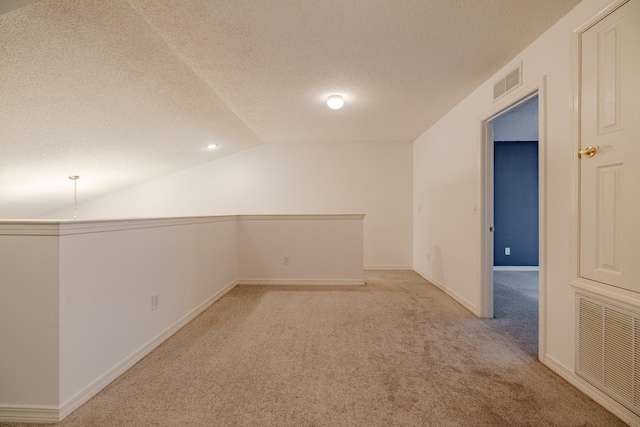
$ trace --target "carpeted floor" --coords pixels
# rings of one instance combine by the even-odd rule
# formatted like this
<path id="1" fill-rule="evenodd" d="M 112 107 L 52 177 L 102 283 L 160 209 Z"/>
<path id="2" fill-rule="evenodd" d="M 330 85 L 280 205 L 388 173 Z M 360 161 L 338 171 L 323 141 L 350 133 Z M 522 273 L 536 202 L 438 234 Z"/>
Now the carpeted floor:
<path id="1" fill-rule="evenodd" d="M 527 354 L 535 358 L 538 356 L 538 329 L 539 307 L 538 294 L 538 271 L 494 271 L 494 320 L 489 322 L 489 326 L 503 335 L 519 348 Z"/>
<path id="2" fill-rule="evenodd" d="M 622 422 L 542 365 L 485 321 L 480 320 L 411 271 L 367 271 L 365 287 L 318 287 L 238 286 L 218 302 L 62 422 L 60 426 L 446 426 L 623 426 Z"/>

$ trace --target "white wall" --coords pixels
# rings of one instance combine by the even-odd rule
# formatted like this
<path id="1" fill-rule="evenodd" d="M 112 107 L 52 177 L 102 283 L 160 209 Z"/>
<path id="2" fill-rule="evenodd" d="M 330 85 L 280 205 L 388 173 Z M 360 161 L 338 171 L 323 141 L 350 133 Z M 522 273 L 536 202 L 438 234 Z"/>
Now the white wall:
<path id="1" fill-rule="evenodd" d="M 79 182 L 79 218 L 95 218 L 251 214 L 366 214 L 364 225 L 364 263 L 368 266 L 412 266 L 412 143 L 349 143 L 345 144 L 265 144 L 195 167 L 82 203 L 82 186 L 91 184 Z M 72 209 L 48 214 L 46 218 L 72 218 Z"/>
<path id="2" fill-rule="evenodd" d="M 421 210 L 414 217 L 414 264 L 416 269 L 433 278 L 472 307 L 480 305 L 480 221 L 472 206 L 480 205 L 479 166 L 479 153 L 481 142 L 480 120 L 493 109 L 492 84 L 519 61 L 523 62 L 524 86 L 533 84 L 546 76 L 547 102 L 547 154 L 545 159 L 547 188 L 546 236 L 547 330 L 546 357 L 570 372 L 574 370 L 575 328 L 574 293 L 569 284 L 571 272 L 570 241 L 572 144 L 571 133 L 570 39 L 572 31 L 609 4 L 610 0 L 583 0 L 578 6 L 508 64 L 491 79 L 481 86 L 414 142 L 414 205 Z"/>
<path id="3" fill-rule="evenodd" d="M 3 406 L 15 407 L 35 405 L 39 408 L 50 408 L 57 413 L 58 399 L 58 338 L 58 295 L 59 259 L 58 255 L 59 237 L 50 235 L 5 235 L 0 235 L 0 416 L 3 415 Z"/>
<path id="4" fill-rule="evenodd" d="M 327 216 L 308 215 L 310 216 L 267 216 L 241 217 L 238 226 L 239 266 L 239 283 L 244 284 L 264 284 L 275 283 L 312 284 L 330 281 L 335 284 L 364 284 L 363 269 L 363 224 L 361 215 Z M 285 255 L 288 260 L 286 266 L 284 262 Z"/>
<path id="5" fill-rule="evenodd" d="M 480 295 L 478 274 L 479 268 L 479 231 L 477 226 L 479 214 L 478 181 L 478 143 L 480 136 L 480 125 L 476 122 L 477 114 L 474 106 L 464 103 L 459 105 L 453 113 L 449 113 L 414 143 L 414 203 L 416 211 L 414 217 L 414 269 L 437 285 L 445 288 L 471 311 L 477 313 Z M 459 121 L 463 118 L 468 118 L 463 122 Z"/>
<path id="6" fill-rule="evenodd" d="M 234 284 L 237 277 L 237 221 L 234 217 L 185 220 L 178 226 L 169 221 L 132 222 L 133 227 L 107 232 L 94 232 L 61 236 L 60 253 L 60 404 L 75 407 L 74 400 L 86 400 L 91 388 L 128 368 L 129 362 L 148 352 L 145 346 L 156 341 L 185 317 L 198 310 L 201 305 Z M 151 297 L 154 293 L 159 295 L 159 308 L 151 311 Z"/>

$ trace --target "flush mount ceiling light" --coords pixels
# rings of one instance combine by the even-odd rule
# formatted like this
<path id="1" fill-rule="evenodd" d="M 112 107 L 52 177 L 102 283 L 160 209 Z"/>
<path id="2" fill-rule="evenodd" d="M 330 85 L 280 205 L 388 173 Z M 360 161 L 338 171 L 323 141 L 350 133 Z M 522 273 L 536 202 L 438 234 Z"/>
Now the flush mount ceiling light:
<path id="1" fill-rule="evenodd" d="M 344 100 L 342 96 L 341 95 L 333 94 L 335 95 L 330 95 L 327 100 L 327 106 L 331 109 L 336 110 L 342 108 L 344 105 Z"/>
<path id="2" fill-rule="evenodd" d="M 210 144 L 206 146 L 207 149 L 212 150 L 216 149 L 218 146 L 218 144 Z"/>

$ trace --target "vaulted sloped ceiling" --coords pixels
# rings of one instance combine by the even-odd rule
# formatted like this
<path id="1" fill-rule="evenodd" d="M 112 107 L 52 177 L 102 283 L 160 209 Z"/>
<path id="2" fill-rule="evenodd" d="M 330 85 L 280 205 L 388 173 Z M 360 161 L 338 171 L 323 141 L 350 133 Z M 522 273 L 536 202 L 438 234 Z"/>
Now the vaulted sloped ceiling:
<path id="1" fill-rule="evenodd" d="M 90 198 L 264 143 L 355 142 L 411 142 L 579 2 L 575 0 L 240 0 L 106 0 L 9 0 L 0 11 L 0 163 L 0 218 L 34 217 L 69 205 L 73 201 L 71 175 L 80 175 L 83 199 Z M 347 105 L 340 111 L 329 110 L 324 103 L 331 93 L 343 94 Z M 212 141 L 220 145 L 214 152 L 203 148 Z"/>

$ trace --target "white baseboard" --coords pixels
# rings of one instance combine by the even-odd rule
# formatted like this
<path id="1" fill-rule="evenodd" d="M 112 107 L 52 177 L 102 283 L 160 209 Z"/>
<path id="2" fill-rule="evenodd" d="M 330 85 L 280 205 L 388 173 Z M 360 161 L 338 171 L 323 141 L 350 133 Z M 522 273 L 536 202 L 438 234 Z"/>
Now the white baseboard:
<path id="1" fill-rule="evenodd" d="M 545 355 L 543 363 L 549 368 L 589 397 L 626 423 L 635 427 L 640 427 L 640 417 L 580 377 L 571 370 L 559 362 L 549 355 Z"/>
<path id="2" fill-rule="evenodd" d="M 4 406 L 0 406 L 0 422 L 10 422 L 33 423 L 55 423 L 59 421 L 59 409 L 55 407 L 16 406 Z"/>
<path id="3" fill-rule="evenodd" d="M 366 270 L 413 270 L 413 266 L 409 265 L 365 265 L 364 268 Z"/>
<path id="4" fill-rule="evenodd" d="M 81 406 L 134 365 L 150 353 L 157 347 L 231 290 L 237 285 L 237 281 L 234 281 L 210 297 L 194 309 L 157 336 L 148 342 L 124 360 L 115 366 L 91 384 L 86 387 L 66 402 L 60 408 L 58 421 L 63 419 Z"/>
<path id="5" fill-rule="evenodd" d="M 475 315 L 479 317 L 479 312 L 476 306 L 465 299 L 436 280 L 430 277 L 425 273 L 414 267 L 413 270 L 418 274 L 444 292 L 468 310 Z"/>
<path id="6" fill-rule="evenodd" d="M 495 271 L 539 271 L 539 266 L 494 266 L 493 269 Z"/>
<path id="7" fill-rule="evenodd" d="M 237 279 L 237 285 L 281 285 L 312 286 L 330 285 L 335 286 L 361 286 L 365 284 L 364 280 L 357 279 L 335 280 L 312 280 L 282 279 Z"/>

